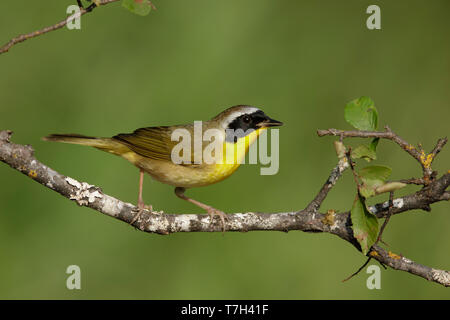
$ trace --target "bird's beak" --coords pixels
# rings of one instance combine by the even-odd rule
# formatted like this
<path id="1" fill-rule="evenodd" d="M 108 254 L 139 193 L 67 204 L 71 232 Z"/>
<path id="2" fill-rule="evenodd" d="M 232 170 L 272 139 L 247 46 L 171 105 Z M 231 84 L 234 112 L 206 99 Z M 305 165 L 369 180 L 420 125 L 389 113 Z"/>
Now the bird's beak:
<path id="1" fill-rule="evenodd" d="M 269 127 L 282 126 L 283 124 L 282 122 L 272 119 L 268 117 L 267 118 L 258 124 L 258 126 L 262 128 Z"/>

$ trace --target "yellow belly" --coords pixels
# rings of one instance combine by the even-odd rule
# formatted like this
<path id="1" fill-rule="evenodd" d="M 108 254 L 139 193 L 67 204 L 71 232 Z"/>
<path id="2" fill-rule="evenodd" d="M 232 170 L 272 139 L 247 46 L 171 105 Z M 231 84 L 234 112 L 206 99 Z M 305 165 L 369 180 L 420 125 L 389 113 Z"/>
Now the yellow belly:
<path id="1" fill-rule="evenodd" d="M 244 159 L 249 147 L 257 138 L 263 129 L 260 129 L 253 132 L 245 137 L 240 139 L 235 143 L 224 143 L 223 151 L 223 159 L 219 163 L 195 165 L 186 165 L 174 164 L 173 162 L 156 160 L 141 156 L 132 151 L 122 154 L 121 156 L 146 172 L 155 179 L 163 183 L 178 187 L 190 188 L 204 186 L 216 183 L 221 181 L 228 177 L 236 171 Z M 225 158 L 227 154 L 233 154 L 234 158 Z"/>
<path id="2" fill-rule="evenodd" d="M 175 164 L 171 162 L 154 160 L 140 156 L 134 153 L 123 154 L 122 156 L 146 172 L 156 180 L 173 186 L 189 188 L 209 185 L 223 180 L 228 177 L 237 170 L 240 164 L 214 164 L 198 166 L 187 166 Z"/>

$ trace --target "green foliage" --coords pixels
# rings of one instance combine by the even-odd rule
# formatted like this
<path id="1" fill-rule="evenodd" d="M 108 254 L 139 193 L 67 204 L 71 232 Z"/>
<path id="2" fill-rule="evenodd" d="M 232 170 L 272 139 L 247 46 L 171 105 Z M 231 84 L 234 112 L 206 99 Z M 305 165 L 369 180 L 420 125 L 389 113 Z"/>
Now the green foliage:
<path id="1" fill-rule="evenodd" d="M 143 16 L 148 15 L 152 9 L 152 5 L 150 1 L 148 0 L 122 0 L 122 6 L 124 7 L 133 13 Z"/>
<path id="2" fill-rule="evenodd" d="M 376 165 L 378 166 L 369 166 L 362 169 L 357 173 L 358 177 L 361 181 L 361 185 L 358 185 L 358 191 L 351 212 L 351 216 L 354 235 L 361 247 L 363 254 L 366 255 L 376 240 L 378 232 L 378 221 L 376 216 L 369 212 L 365 204 L 366 199 L 381 193 L 390 192 L 403 188 L 405 184 L 398 182 L 385 183 L 390 175 L 392 170 L 386 166 Z M 378 124 L 378 113 L 373 101 L 367 97 L 362 97 L 349 102 L 345 107 L 345 120 L 357 129 L 367 131 L 373 131 L 377 130 Z M 375 137 L 368 145 L 360 145 L 351 151 L 351 157 L 354 159 L 364 159 L 369 162 L 376 159 L 376 149 L 380 139 Z"/>
<path id="3" fill-rule="evenodd" d="M 378 222 L 376 216 L 369 212 L 365 203 L 366 199 L 374 196 L 381 191 L 386 192 L 381 189 L 377 189 L 386 185 L 386 180 L 390 175 L 392 170 L 388 167 L 384 166 L 370 166 L 364 168 L 358 172 L 358 176 L 362 183 L 358 187 L 358 192 L 351 211 L 351 216 L 354 234 L 361 247 L 363 254 L 366 255 L 376 240 L 378 232 Z M 374 105 L 374 101 L 367 97 L 361 97 L 348 103 L 345 107 L 344 115 L 346 121 L 358 130 L 369 131 L 373 131 L 377 130 L 378 124 L 378 112 Z M 376 159 L 376 149 L 379 142 L 379 138 L 375 138 L 367 145 L 361 145 L 352 150 L 351 157 L 354 159 L 364 159 L 369 162 Z M 403 186 L 396 185 L 387 187 L 387 189 L 398 188 Z"/>
<path id="4" fill-rule="evenodd" d="M 374 105 L 374 102 L 370 98 L 366 97 L 360 97 L 359 99 L 355 99 L 348 103 L 345 107 L 345 120 L 354 127 L 360 130 L 368 131 L 372 131 L 377 129 L 378 123 L 378 114 L 377 110 Z"/>
<path id="5" fill-rule="evenodd" d="M 371 247 L 375 243 L 378 233 L 378 221 L 376 216 L 369 212 L 366 206 L 364 197 L 363 197 L 358 193 L 353 204 L 351 211 L 351 218 L 353 226 L 353 230 L 354 236 L 360 244 L 362 252 L 365 256 L 368 253 Z"/>
<path id="6" fill-rule="evenodd" d="M 354 127 L 359 130 L 372 131 L 376 130 L 378 126 L 378 112 L 374 105 L 374 101 L 367 97 L 361 97 L 348 103 L 345 108 L 345 120 Z M 355 159 L 362 158 L 369 162 L 376 159 L 376 148 L 380 139 L 375 137 L 369 145 L 361 145 L 354 149 L 351 156 Z"/>
<path id="7" fill-rule="evenodd" d="M 358 175 L 362 181 L 362 185 L 360 189 L 361 195 L 366 198 L 371 197 L 376 195 L 376 189 L 380 187 L 385 184 L 386 179 L 390 176 L 392 169 L 386 166 L 370 166 L 366 167 L 359 171 Z"/>
<path id="8" fill-rule="evenodd" d="M 371 148 L 367 145 L 361 145 L 352 150 L 351 154 L 352 158 L 357 159 L 361 158 L 364 159 L 369 162 L 376 159 L 376 151 Z"/>

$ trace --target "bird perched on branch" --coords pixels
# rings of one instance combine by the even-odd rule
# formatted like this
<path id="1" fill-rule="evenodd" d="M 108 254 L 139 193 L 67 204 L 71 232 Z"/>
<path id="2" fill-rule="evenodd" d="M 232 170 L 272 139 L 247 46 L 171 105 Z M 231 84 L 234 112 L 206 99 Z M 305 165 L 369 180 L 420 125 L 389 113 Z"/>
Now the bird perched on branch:
<path id="1" fill-rule="evenodd" d="M 152 210 L 151 206 L 145 206 L 142 195 L 144 173 L 147 173 L 156 180 L 170 185 L 175 186 L 175 194 L 180 198 L 190 202 L 207 211 L 213 221 L 213 216 L 219 216 L 224 229 L 226 216 L 223 212 L 203 203 L 188 197 L 184 194 L 186 189 L 209 185 L 223 180 L 233 174 L 243 161 L 251 144 L 255 141 L 263 131 L 270 127 L 281 126 L 281 122 L 272 119 L 259 109 L 255 107 L 243 105 L 239 105 L 227 109 L 210 120 L 186 125 L 164 126 L 141 128 L 129 134 L 119 134 L 111 138 L 101 138 L 91 137 L 75 134 L 52 134 L 42 139 L 48 141 L 55 141 L 90 146 L 120 156 L 135 165 L 140 171 L 138 202 L 138 213 L 130 223 L 133 224 L 145 208 Z M 182 137 L 184 146 L 180 141 Z M 206 151 L 212 151 L 208 155 Z"/>

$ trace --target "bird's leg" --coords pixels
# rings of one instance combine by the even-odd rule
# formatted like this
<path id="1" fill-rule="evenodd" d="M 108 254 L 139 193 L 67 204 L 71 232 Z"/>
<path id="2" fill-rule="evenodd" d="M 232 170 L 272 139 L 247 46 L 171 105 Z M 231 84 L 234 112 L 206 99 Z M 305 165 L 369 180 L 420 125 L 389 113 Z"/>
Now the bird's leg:
<path id="1" fill-rule="evenodd" d="M 229 220 L 228 219 L 227 215 L 223 212 L 210 206 L 193 199 L 187 197 L 184 193 L 186 189 L 182 187 L 176 187 L 175 189 L 175 193 L 178 197 L 191 203 L 207 211 L 207 212 L 211 219 L 211 223 L 213 220 L 214 216 L 218 216 L 221 219 L 223 232 L 225 232 L 225 220 Z"/>
<path id="2" fill-rule="evenodd" d="M 144 171 L 142 170 L 140 170 L 139 188 L 138 199 L 138 207 L 139 209 L 143 209 L 145 205 L 142 194 L 143 193 L 143 189 Z"/>
<path id="3" fill-rule="evenodd" d="M 135 215 L 130 223 L 131 224 L 133 224 L 140 216 L 142 212 L 146 209 L 148 209 L 151 213 L 152 211 L 152 206 L 146 206 L 143 200 L 143 195 L 142 197 L 143 189 L 144 172 L 141 168 L 140 171 L 139 188 L 138 201 L 138 205 L 137 203 L 138 211 L 136 215 Z"/>

